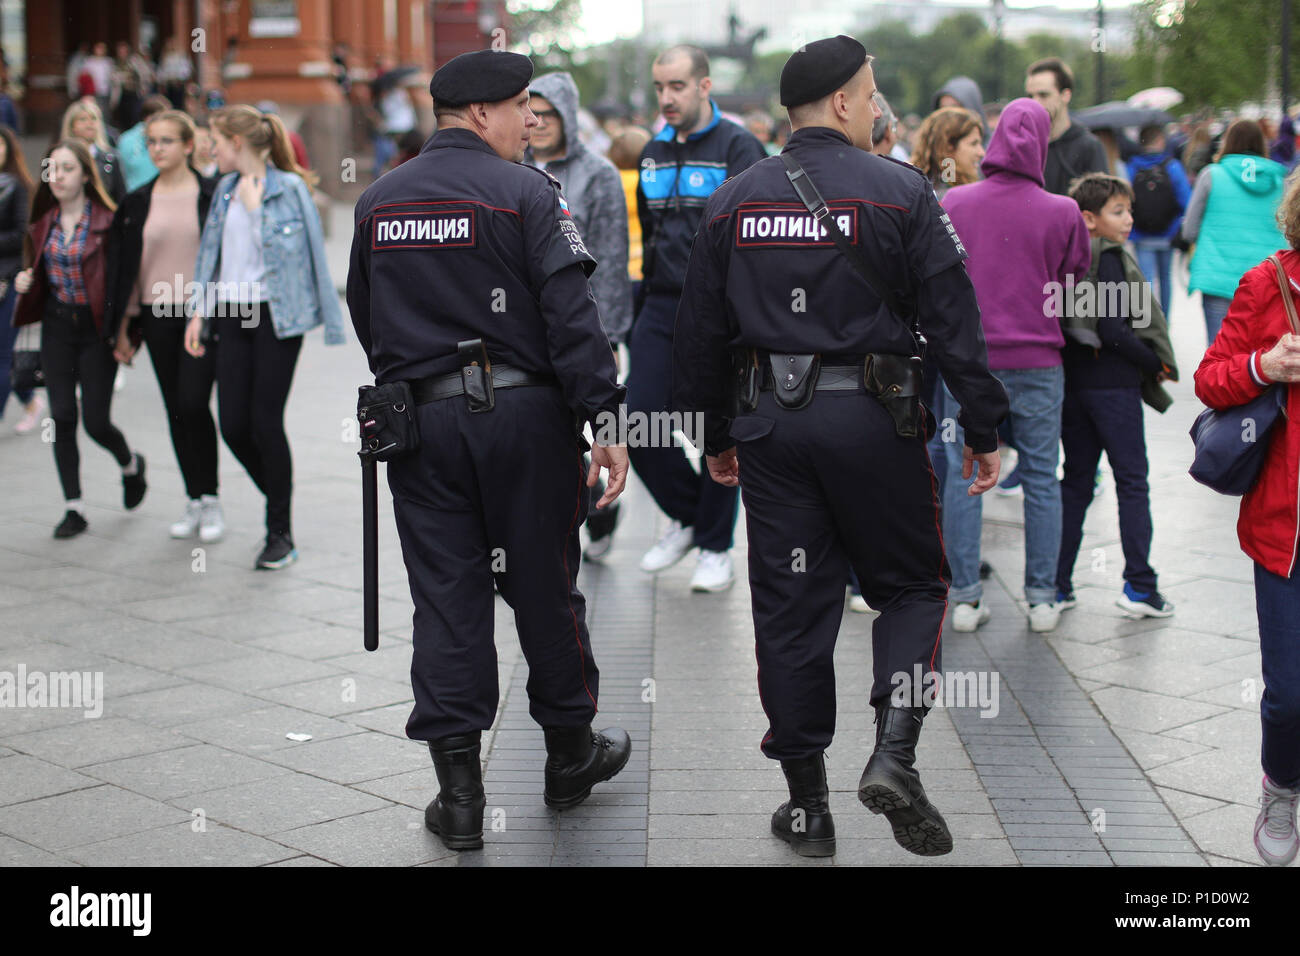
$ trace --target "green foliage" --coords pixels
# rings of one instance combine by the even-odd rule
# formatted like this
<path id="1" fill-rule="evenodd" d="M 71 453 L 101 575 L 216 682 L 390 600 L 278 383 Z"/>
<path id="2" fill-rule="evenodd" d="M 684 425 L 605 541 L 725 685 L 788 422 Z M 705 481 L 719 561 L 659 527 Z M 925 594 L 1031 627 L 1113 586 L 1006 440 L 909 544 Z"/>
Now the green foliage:
<path id="1" fill-rule="evenodd" d="M 1281 4 L 1274 0 L 1141 0 L 1137 11 L 1138 51 L 1134 64 L 1135 79 L 1141 86 L 1166 85 L 1175 87 L 1185 95 L 1185 103 L 1194 106 L 1235 107 L 1246 101 L 1263 99 L 1280 77 Z M 1293 75 L 1300 64 L 1300 30 L 1292 17 L 1291 58 Z"/>
<path id="2" fill-rule="evenodd" d="M 1077 76 L 1073 101 L 1078 108 L 1096 102 L 1095 56 L 1086 42 L 1044 34 L 1031 35 L 1021 42 L 997 38 L 980 15 L 964 13 L 943 19 L 928 36 L 912 35 L 903 22 L 887 22 L 858 37 L 876 58 L 873 68 L 877 84 L 900 116 L 912 111 L 923 117 L 931 111 L 936 93 L 950 78 L 965 74 L 977 82 L 986 101 L 1007 101 L 1023 94 L 1026 67 L 1033 61 L 1048 56 L 1058 56 L 1070 63 Z M 1105 61 L 1106 99 L 1114 98 L 1117 90 L 1125 86 L 1130 72 L 1127 57 L 1109 53 Z"/>

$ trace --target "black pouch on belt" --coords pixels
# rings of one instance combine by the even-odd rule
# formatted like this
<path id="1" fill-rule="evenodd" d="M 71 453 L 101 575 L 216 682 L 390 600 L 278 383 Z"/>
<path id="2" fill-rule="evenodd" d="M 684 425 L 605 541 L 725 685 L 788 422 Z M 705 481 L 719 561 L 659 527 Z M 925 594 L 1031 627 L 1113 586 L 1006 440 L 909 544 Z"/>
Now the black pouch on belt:
<path id="1" fill-rule="evenodd" d="M 420 445 L 420 437 L 410 385 L 403 380 L 379 386 L 359 386 L 358 391 L 357 419 L 360 425 L 361 448 L 359 454 L 363 461 L 388 461 L 416 450 Z"/>
<path id="2" fill-rule="evenodd" d="M 889 413 L 895 424 L 896 433 L 901 437 L 912 438 L 929 431 L 920 397 L 922 382 L 922 367 L 918 357 L 892 354 L 873 353 L 868 358 L 865 368 L 865 386 Z"/>
<path id="3" fill-rule="evenodd" d="M 821 361 L 819 354 L 806 354 L 770 353 L 769 359 L 773 380 L 773 393 L 778 404 L 787 409 L 802 409 L 811 402 L 819 374 Z"/>
<path id="4" fill-rule="evenodd" d="M 458 353 L 461 366 L 461 375 L 469 411 L 473 413 L 488 411 L 494 409 L 494 394 L 491 373 L 491 367 L 482 338 L 458 342 Z"/>

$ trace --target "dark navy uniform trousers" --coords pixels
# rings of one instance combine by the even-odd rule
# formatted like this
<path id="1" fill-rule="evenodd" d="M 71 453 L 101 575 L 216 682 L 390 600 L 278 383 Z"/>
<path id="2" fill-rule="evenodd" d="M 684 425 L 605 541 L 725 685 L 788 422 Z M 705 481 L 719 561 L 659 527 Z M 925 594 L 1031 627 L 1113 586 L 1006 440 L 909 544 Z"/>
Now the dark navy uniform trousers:
<path id="1" fill-rule="evenodd" d="M 821 753 L 832 743 L 837 705 L 832 654 L 841 622 L 848 567 L 855 569 L 867 601 L 880 612 L 873 628 L 874 681 L 869 695 L 872 705 L 888 702 L 898 673 L 913 679 L 915 663 L 925 672 L 940 668 L 940 638 L 951 578 L 942 545 L 935 480 L 923 438 L 898 438 L 891 418 L 875 399 L 865 393 L 817 392 L 808 408 L 792 411 L 777 406 L 770 392 L 762 392 L 757 410 L 734 421 L 731 435 L 737 439 L 742 494 L 747 522 L 750 579 L 760 694 L 770 727 L 761 747 L 770 759 L 797 759 Z"/>
<path id="2" fill-rule="evenodd" d="M 573 727 L 590 723 L 596 711 L 598 677 L 585 620 L 585 600 L 575 585 L 580 562 L 579 530 L 589 510 L 581 443 L 573 414 L 557 387 L 497 389 L 494 410 L 470 414 L 463 395 L 418 406 L 422 445 L 417 453 L 388 463 L 388 478 L 414 606 L 412 677 L 415 702 L 406 730 L 410 738 L 424 741 L 491 728 L 499 701 L 497 656 L 494 641 L 493 574 L 502 595 L 514 611 L 519 640 L 529 667 L 530 714 L 542 727 Z"/>

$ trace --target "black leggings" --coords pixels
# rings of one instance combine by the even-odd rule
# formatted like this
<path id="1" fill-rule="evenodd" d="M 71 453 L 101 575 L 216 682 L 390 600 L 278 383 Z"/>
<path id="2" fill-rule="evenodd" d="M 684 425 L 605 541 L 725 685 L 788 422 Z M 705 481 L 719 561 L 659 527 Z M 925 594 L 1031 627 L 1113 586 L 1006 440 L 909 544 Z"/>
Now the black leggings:
<path id="1" fill-rule="evenodd" d="M 122 467 L 131 463 L 131 454 L 124 436 L 110 421 L 110 411 L 118 363 L 96 327 L 89 307 L 75 307 L 60 303 L 51 292 L 44 310 L 41 334 L 41 358 L 55 431 L 53 447 L 58 474 L 66 500 L 80 499 L 79 454 L 76 439 L 78 417 L 77 384 L 81 385 L 81 415 L 86 432 L 97 443 L 109 451 Z"/>
<path id="2" fill-rule="evenodd" d="M 188 497 L 195 500 L 203 495 L 216 495 L 218 488 L 218 458 L 216 429 L 210 408 L 211 395 L 216 372 L 216 345 L 211 343 L 202 357 L 191 356 L 184 348 L 185 318 L 167 315 L 147 314 L 143 321 L 143 338 L 147 345 L 168 415 L 171 438 Z"/>
<path id="3" fill-rule="evenodd" d="M 240 306 L 225 306 L 226 317 L 217 317 L 214 327 L 218 338 L 216 369 L 221 436 L 266 498 L 266 525 L 268 533 L 291 535 L 290 509 L 292 488 L 292 462 L 283 417 L 302 340 L 301 335 L 280 339 L 275 336 L 269 307 L 262 303 L 248 320 L 229 314 Z"/>

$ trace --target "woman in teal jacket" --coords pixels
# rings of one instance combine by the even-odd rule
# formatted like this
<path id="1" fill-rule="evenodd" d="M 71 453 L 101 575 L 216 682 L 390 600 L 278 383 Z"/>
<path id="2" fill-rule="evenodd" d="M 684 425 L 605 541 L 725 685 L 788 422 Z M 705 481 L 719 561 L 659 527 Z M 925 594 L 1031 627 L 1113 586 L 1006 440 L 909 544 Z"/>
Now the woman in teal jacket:
<path id="1" fill-rule="evenodd" d="M 1217 160 L 1199 173 L 1181 228 L 1184 240 L 1197 243 L 1190 267 L 1190 290 L 1201 292 L 1207 335 L 1207 347 L 1214 342 L 1242 275 L 1273 253 L 1288 246 L 1276 222 L 1276 212 L 1283 195 L 1286 167 L 1267 158 L 1266 141 L 1261 127 L 1252 120 L 1236 120 L 1226 130 Z"/>
<path id="2" fill-rule="evenodd" d="M 283 122 L 248 106 L 233 106 L 213 114 L 214 151 L 222 173 L 202 233 L 189 305 L 192 317 L 186 329 L 186 347 L 193 355 L 203 355 L 202 328 L 207 319 L 217 352 L 218 407 L 222 437 L 266 498 L 266 543 L 254 566 L 260 569 L 280 569 L 298 558 L 291 531 L 292 462 L 283 417 L 304 333 L 324 323 L 326 345 L 345 342 L 338 296 L 328 271 L 320 222 L 305 179 L 316 177 L 296 165 Z"/>

